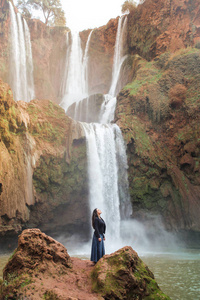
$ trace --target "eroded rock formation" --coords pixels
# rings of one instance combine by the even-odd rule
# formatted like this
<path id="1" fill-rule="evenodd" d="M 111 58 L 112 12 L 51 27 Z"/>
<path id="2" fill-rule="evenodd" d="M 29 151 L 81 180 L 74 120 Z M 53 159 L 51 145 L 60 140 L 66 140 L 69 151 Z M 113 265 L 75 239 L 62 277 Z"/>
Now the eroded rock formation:
<path id="1" fill-rule="evenodd" d="M 133 216 L 145 222 L 150 214 L 161 214 L 168 229 L 200 231 L 200 225 L 198 216 L 200 212 L 200 188 L 199 184 L 200 172 L 199 166 L 200 160 L 199 142 L 200 136 L 199 120 L 200 104 L 199 99 L 200 87 L 199 83 L 200 57 L 200 49 L 191 48 L 172 54 L 163 54 L 156 61 L 148 62 L 135 55 L 135 79 L 119 93 L 116 114 L 116 121 L 123 131 L 128 147 L 130 192 L 133 205 Z"/>
<path id="2" fill-rule="evenodd" d="M 75 123 L 72 119 L 66 116 L 64 110 L 54 103 L 47 100 L 41 101 L 36 100 L 26 103 L 20 101 L 14 102 L 9 86 L 0 81 L 0 110 L 1 114 L 0 125 L 1 129 L 0 152 L 0 169 L 1 196 L 0 209 L 1 213 L 0 226 L 0 236 L 13 236 L 20 232 L 24 226 L 32 227 L 39 226 L 47 231 L 53 229 L 69 226 L 67 232 L 72 224 L 77 223 L 77 229 L 84 230 L 87 218 L 87 194 L 86 149 L 82 128 Z M 80 202 L 84 203 L 82 210 L 78 209 Z"/>
<path id="3" fill-rule="evenodd" d="M 122 130 L 126 141 L 129 164 L 129 176 L 131 199 L 133 207 L 133 217 L 143 220 L 148 219 L 147 215 L 160 214 L 168 230 L 186 231 L 195 233 L 200 231 L 199 211 L 200 163 L 199 140 L 199 101 L 200 81 L 199 74 L 200 8 L 198 0 L 191 1 L 175 0 L 169 1 L 147 0 L 128 15 L 127 59 L 121 75 L 121 84 L 127 86 L 119 93 L 115 119 Z M 85 141 L 80 127 L 68 117 L 60 107 L 47 100 L 35 100 L 28 104 L 21 102 L 15 103 L 12 98 L 12 93 L 8 86 L 1 81 L 0 86 L 1 139 L 0 146 L 1 155 L 0 160 L 1 171 L 0 176 L 0 209 L 1 213 L 0 226 L 1 236 L 17 235 L 24 227 L 36 227 L 57 232 L 62 229 L 69 233 L 88 227 L 86 153 Z M 37 99 L 49 98 L 59 103 L 59 93 L 66 51 L 66 28 L 51 28 L 36 20 L 29 20 L 34 64 L 34 76 Z M 110 86 L 114 48 L 118 19 L 113 19 L 105 26 L 95 29 L 92 33 L 89 50 L 89 61 L 90 93 L 107 93 Z M 8 0 L 1 1 L 0 30 L 0 75 L 7 83 L 9 75 L 9 25 Z M 80 33 L 84 50 L 90 29 Z"/>
<path id="4" fill-rule="evenodd" d="M 47 299 L 57 299 L 61 300 L 78 299 L 86 300 L 91 299 L 148 299 L 169 300 L 171 299 L 161 292 L 154 278 L 153 274 L 141 260 L 135 251 L 130 247 L 125 247 L 110 255 L 103 256 L 95 266 L 91 261 L 74 258 L 69 257 L 66 248 L 61 244 L 43 233 L 38 229 L 30 229 L 23 231 L 18 240 L 18 246 L 4 269 L 3 276 L 3 281 L 0 287 L 1 291 L 0 299 L 28 298 L 35 300 L 46 298 Z"/>
<path id="5" fill-rule="evenodd" d="M 168 0 L 164 1 L 154 0 L 146 0 L 133 11 L 128 17 L 128 39 L 127 39 L 129 48 L 132 54 L 138 54 L 144 58 L 150 60 L 167 51 L 174 52 L 178 50 L 189 46 L 193 46 L 200 41 L 200 21 L 199 23 L 200 10 L 199 1 L 197 0 L 192 1 L 188 0 L 185 1 L 181 0 Z"/>

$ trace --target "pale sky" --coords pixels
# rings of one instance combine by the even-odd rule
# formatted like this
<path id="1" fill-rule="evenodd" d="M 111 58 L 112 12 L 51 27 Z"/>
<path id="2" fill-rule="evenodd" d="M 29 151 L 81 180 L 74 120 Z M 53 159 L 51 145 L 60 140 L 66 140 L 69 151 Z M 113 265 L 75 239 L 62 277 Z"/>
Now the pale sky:
<path id="1" fill-rule="evenodd" d="M 67 25 L 70 29 L 74 30 L 81 31 L 85 29 L 99 27 L 106 24 L 111 18 L 115 18 L 121 14 L 121 7 L 125 0 L 61 0 L 62 5 L 64 10 L 66 14 Z"/>
<path id="2" fill-rule="evenodd" d="M 121 7 L 125 0 L 60 0 L 64 11 L 66 15 L 67 26 L 72 30 L 81 31 L 85 29 L 99 27 L 107 24 L 107 23 L 111 18 L 115 18 L 121 15 Z M 17 0 L 14 0 L 15 5 L 17 4 Z M 136 0 L 137 3 L 140 0 Z"/>

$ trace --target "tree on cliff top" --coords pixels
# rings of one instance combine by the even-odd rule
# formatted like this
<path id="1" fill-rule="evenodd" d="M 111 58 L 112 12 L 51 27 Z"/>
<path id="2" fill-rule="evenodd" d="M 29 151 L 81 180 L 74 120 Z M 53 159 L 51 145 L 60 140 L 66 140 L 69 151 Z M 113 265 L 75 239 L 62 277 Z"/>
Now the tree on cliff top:
<path id="1" fill-rule="evenodd" d="M 60 26 L 64 26 L 66 25 L 66 21 L 64 12 L 62 8 L 60 0 L 18 0 L 17 6 L 22 13 L 25 17 L 31 17 L 34 13 L 34 11 L 38 11 L 40 16 L 40 19 L 43 19 L 46 25 L 49 25 L 54 26 L 52 25 Z"/>
<path id="2" fill-rule="evenodd" d="M 126 0 L 122 5 L 122 10 L 121 8 L 122 13 L 131 12 L 135 10 L 137 5 L 135 1 L 133 0 Z"/>
<path id="3" fill-rule="evenodd" d="M 126 0 L 122 5 L 122 10 L 121 8 L 122 13 L 128 13 L 126 12 L 130 13 L 136 10 L 137 6 L 137 5 L 142 4 L 147 0 Z"/>

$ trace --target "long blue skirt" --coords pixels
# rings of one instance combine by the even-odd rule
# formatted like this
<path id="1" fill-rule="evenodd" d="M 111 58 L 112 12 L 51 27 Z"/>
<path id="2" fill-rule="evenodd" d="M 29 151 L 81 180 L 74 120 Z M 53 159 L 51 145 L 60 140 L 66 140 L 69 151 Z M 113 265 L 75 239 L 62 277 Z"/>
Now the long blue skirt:
<path id="1" fill-rule="evenodd" d="M 105 251 L 104 244 L 103 235 L 100 235 L 101 238 L 101 242 L 99 242 L 98 238 L 97 238 L 94 233 L 93 236 L 92 242 L 91 255 L 91 261 L 92 261 L 96 263 L 101 257 L 105 255 Z"/>

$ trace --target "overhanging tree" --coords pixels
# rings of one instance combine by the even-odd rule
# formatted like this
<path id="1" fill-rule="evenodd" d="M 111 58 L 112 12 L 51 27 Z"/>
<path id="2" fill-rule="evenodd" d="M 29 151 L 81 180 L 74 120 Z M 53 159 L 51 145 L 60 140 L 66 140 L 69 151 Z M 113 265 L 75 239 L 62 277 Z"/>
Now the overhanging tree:
<path id="1" fill-rule="evenodd" d="M 60 0 L 18 0 L 18 2 L 17 6 L 22 13 L 25 17 L 31 17 L 34 11 L 34 10 L 39 11 L 40 11 L 44 19 L 45 24 L 48 25 L 55 25 L 64 26 L 66 25 L 66 21 L 65 16 Z"/>

